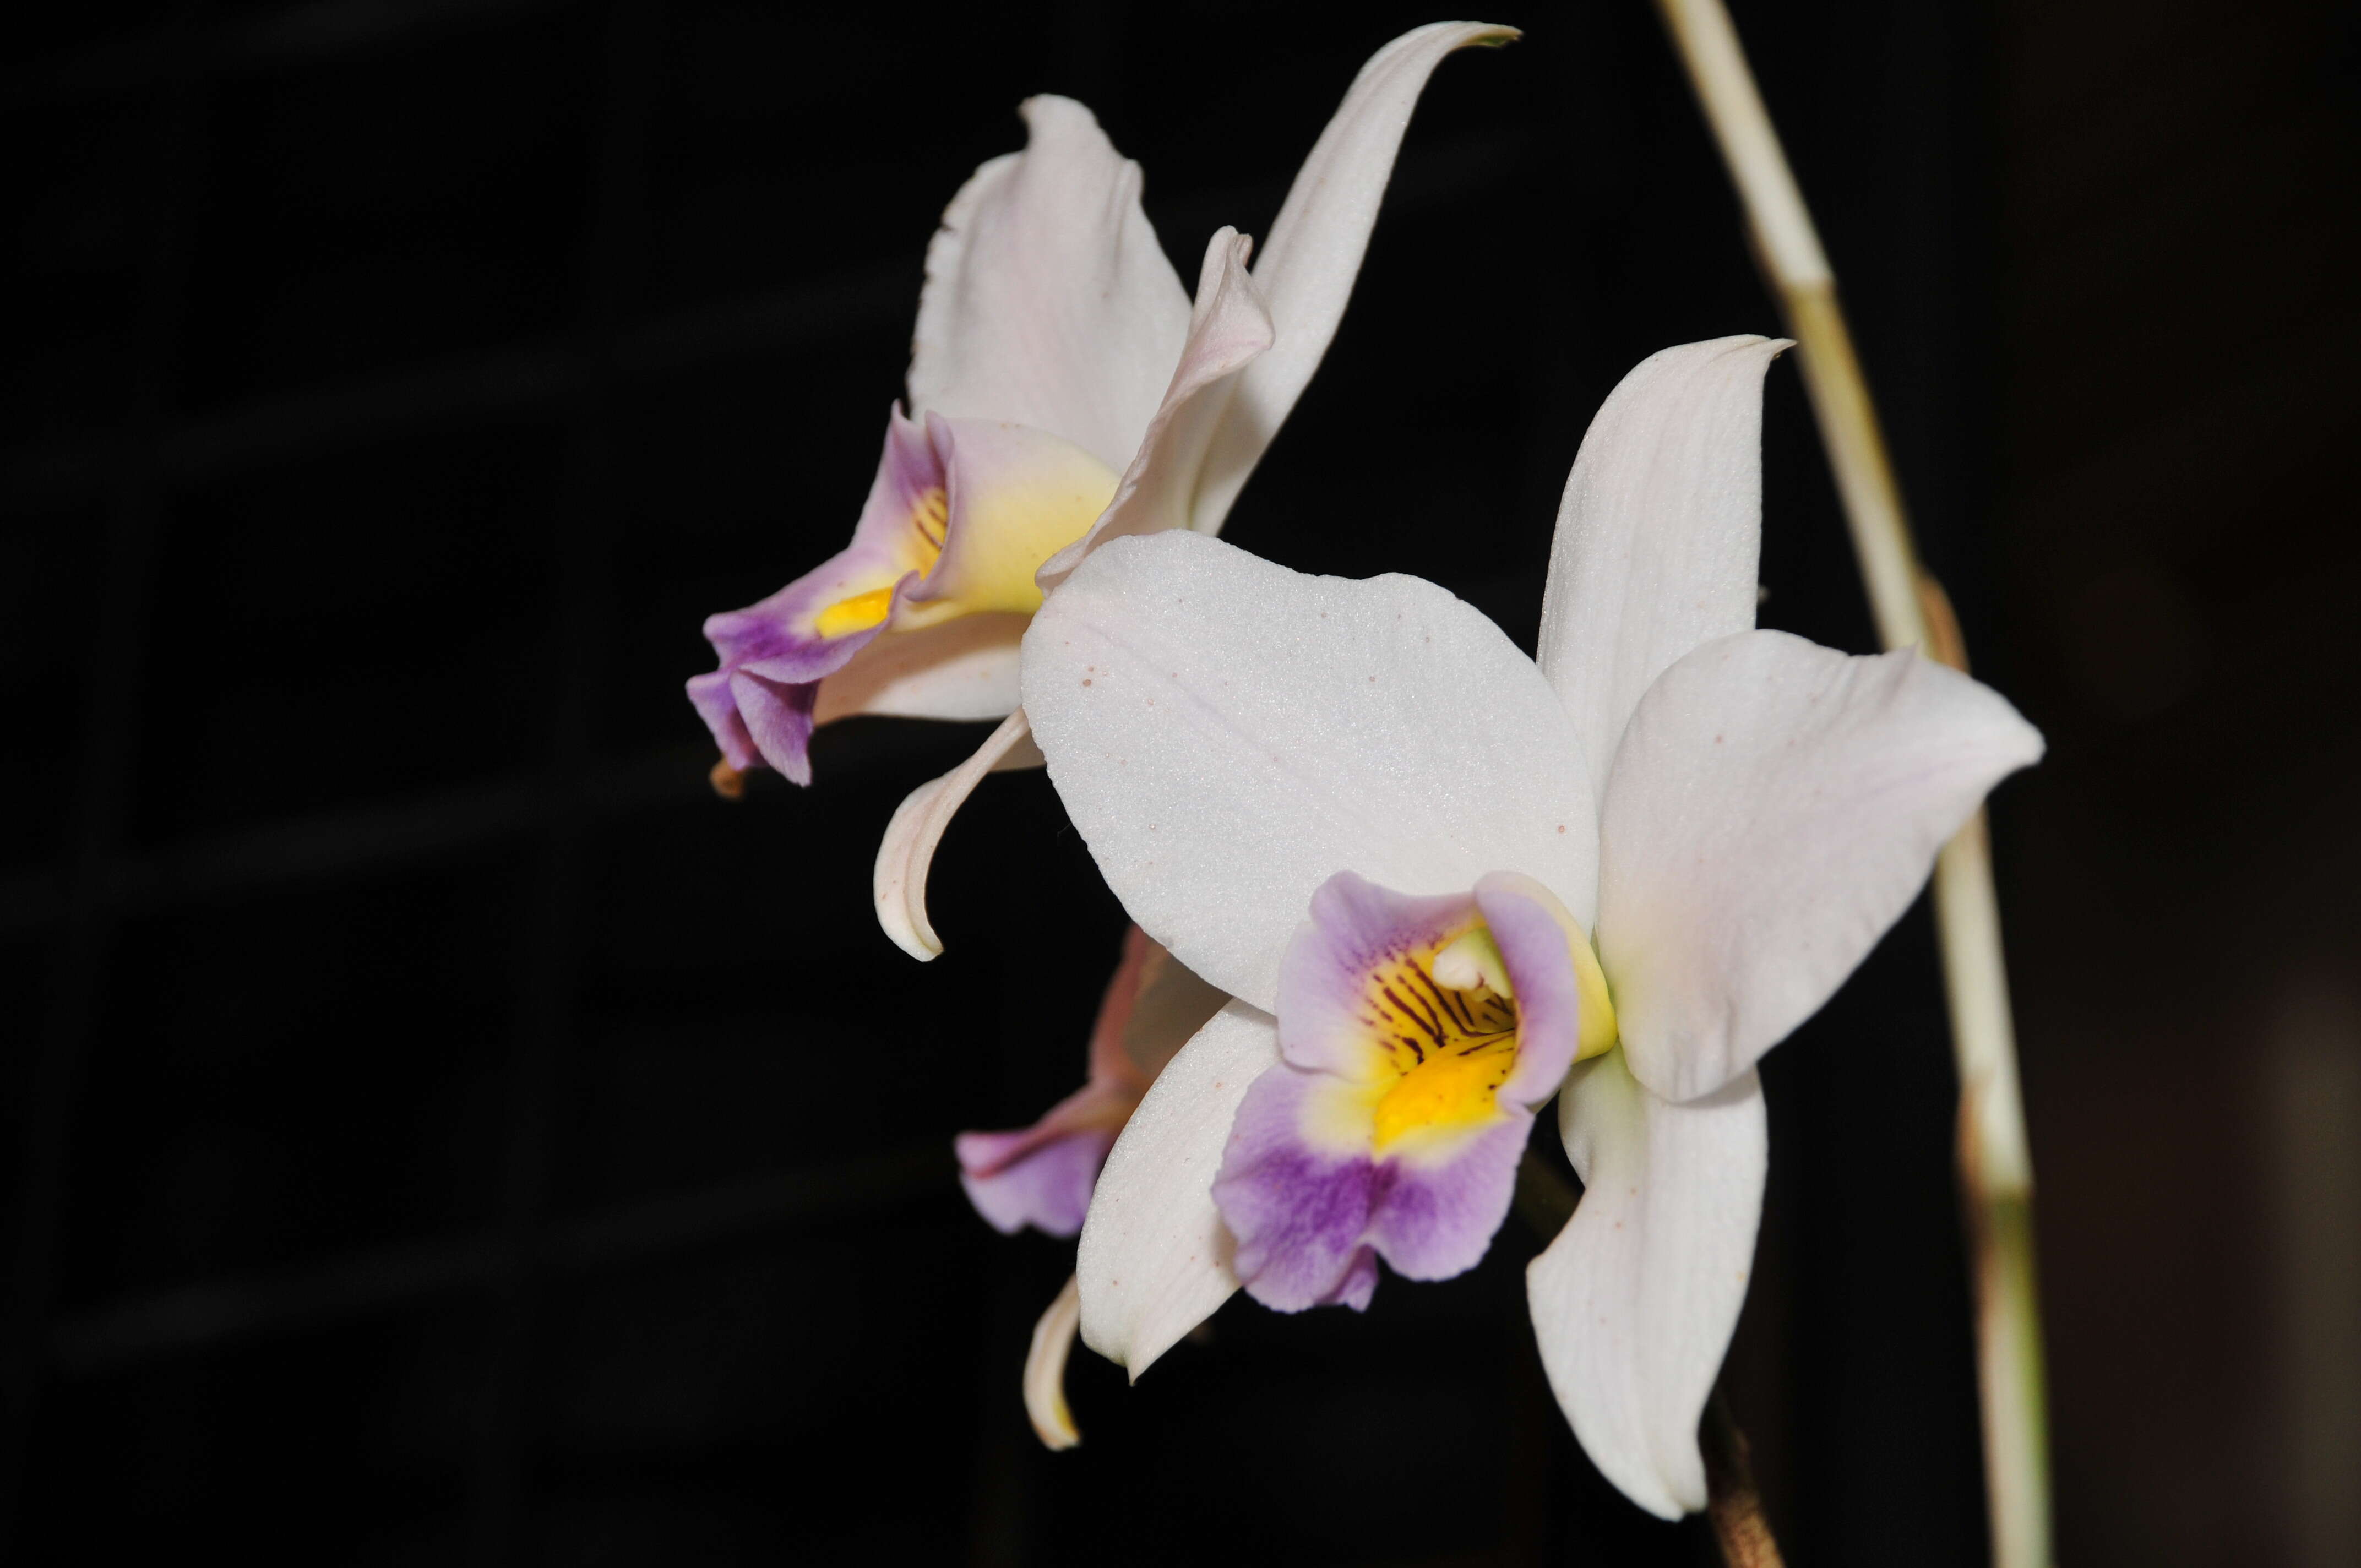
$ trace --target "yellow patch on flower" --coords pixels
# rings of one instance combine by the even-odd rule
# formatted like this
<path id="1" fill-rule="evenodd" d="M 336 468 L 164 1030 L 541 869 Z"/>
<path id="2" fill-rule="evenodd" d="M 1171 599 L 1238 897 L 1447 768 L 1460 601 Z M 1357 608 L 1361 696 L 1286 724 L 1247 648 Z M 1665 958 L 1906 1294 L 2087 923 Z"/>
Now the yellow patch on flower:
<path id="1" fill-rule="evenodd" d="M 928 488 L 917 499 L 893 552 L 895 561 L 894 579 L 882 586 L 853 594 L 823 608 L 814 618 L 813 629 L 820 638 L 836 638 L 864 630 L 882 623 L 892 611 L 895 585 L 906 574 L 917 571 L 922 578 L 932 571 L 942 554 L 948 525 L 948 499 L 944 488 L 939 486 Z"/>
<path id="2" fill-rule="evenodd" d="M 1026 462 L 961 491 L 957 534 L 943 551 L 940 566 L 928 574 L 922 598 L 905 605 L 895 629 L 917 629 L 968 614 L 992 612 L 1033 613 L 1044 598 L 1034 578 L 1045 561 L 1088 531 L 1113 499 L 1121 477 L 1078 446 L 1033 432 Z"/>
<path id="3" fill-rule="evenodd" d="M 1517 1014 L 1513 1001 L 1477 970 L 1488 970 L 1505 987 L 1505 976 L 1492 964 L 1453 963 L 1449 958 L 1486 946 L 1480 923 L 1472 923 L 1438 941 L 1383 959 L 1364 979 L 1365 1023 L 1372 1064 L 1374 1153 L 1381 1155 L 1418 1135 L 1448 1135 L 1481 1127 L 1498 1116 L 1497 1091 L 1515 1066 Z M 1456 984 L 1436 979 L 1439 958 L 1446 976 Z"/>

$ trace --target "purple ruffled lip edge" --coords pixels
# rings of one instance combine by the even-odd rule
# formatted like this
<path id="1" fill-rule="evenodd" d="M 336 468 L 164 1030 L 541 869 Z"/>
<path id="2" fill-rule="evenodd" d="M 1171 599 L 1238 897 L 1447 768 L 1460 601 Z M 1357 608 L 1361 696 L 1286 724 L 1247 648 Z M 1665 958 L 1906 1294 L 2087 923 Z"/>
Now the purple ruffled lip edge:
<path id="1" fill-rule="evenodd" d="M 1576 991 L 1566 933 L 1550 912 L 1551 895 L 1523 877 L 1495 873 L 1467 894 L 1414 899 L 1344 872 L 1323 885 L 1282 968 L 1279 1018 L 1283 1058 L 1252 1084 L 1237 1113 L 1213 1193 L 1237 1244 L 1235 1268 L 1250 1295 L 1281 1310 L 1339 1303 L 1362 1308 L 1374 1289 L 1377 1257 L 1413 1279 L 1448 1278 L 1479 1262 L 1506 1215 L 1535 1110 L 1556 1088 L 1574 1055 Z M 1341 1033 L 1364 1026 L 1365 967 L 1434 940 L 1478 914 L 1491 929 L 1519 999 L 1519 1060 L 1494 1094 L 1495 1115 L 1442 1158 L 1322 1146 L 1305 1134 L 1306 1121 L 1328 1102 L 1322 1121 L 1334 1124 L 1336 1096 L 1367 1092 L 1354 1056 L 1367 1049 Z"/>
<path id="2" fill-rule="evenodd" d="M 1479 1262 L 1510 1210 L 1515 1175 L 1535 1116 L 1532 1108 L 1510 1103 L 1447 1161 L 1429 1168 L 1391 1156 L 1331 1155 L 1312 1146 L 1300 1131 L 1307 1102 L 1324 1089 L 1315 1075 L 1280 1062 L 1258 1078 L 1241 1104 L 1213 1196 L 1237 1244 L 1233 1267 L 1250 1296 L 1277 1310 L 1293 1311 L 1333 1303 L 1365 1309 L 1375 1286 L 1377 1257 L 1410 1279 L 1440 1280 L 1464 1272 Z"/>
<path id="3" fill-rule="evenodd" d="M 1082 1128 L 1036 1141 L 1027 1133 L 962 1133 L 954 1141 L 962 1187 L 976 1212 L 1003 1234 L 1013 1234 L 1028 1225 L 1049 1235 L 1071 1238 L 1081 1231 L 1096 1180 L 1119 1130 L 1119 1124 Z"/>
<path id="4" fill-rule="evenodd" d="M 736 794 L 739 774 L 766 764 L 800 785 L 810 783 L 809 745 L 820 682 L 842 668 L 885 630 L 906 598 L 923 586 L 922 573 L 909 569 L 894 576 L 900 537 L 923 496 L 946 483 L 943 463 L 928 429 L 906 416 L 898 404 L 892 409 L 878 469 L 851 543 L 844 549 L 755 605 L 708 617 L 702 632 L 716 653 L 719 667 L 687 680 L 686 693 L 723 755 L 713 779 L 723 794 Z M 820 611 L 845 598 L 891 584 L 889 613 L 871 626 L 829 638 L 807 629 Z"/>
<path id="5" fill-rule="evenodd" d="M 821 681 L 842 668 L 885 629 L 886 621 L 831 639 L 797 636 L 785 622 L 759 621 L 755 611 L 738 611 L 708 619 L 705 634 L 723 659 L 720 668 L 688 679 L 686 693 L 713 737 L 728 767 L 740 774 L 766 764 L 799 785 L 811 783 L 809 751 Z M 894 590 L 895 607 L 917 578 L 914 572 L 902 578 Z"/>

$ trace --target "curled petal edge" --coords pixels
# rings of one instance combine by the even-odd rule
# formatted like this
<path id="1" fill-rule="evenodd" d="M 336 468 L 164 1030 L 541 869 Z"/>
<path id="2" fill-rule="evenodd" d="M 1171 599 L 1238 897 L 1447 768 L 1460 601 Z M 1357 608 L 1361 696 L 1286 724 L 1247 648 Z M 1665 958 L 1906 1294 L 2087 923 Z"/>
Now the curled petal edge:
<path id="1" fill-rule="evenodd" d="M 933 855 L 953 816 L 987 773 L 1043 765 L 1040 751 L 1032 742 L 1027 717 L 1021 707 L 1002 722 L 972 757 L 957 768 L 913 791 L 895 811 L 882 839 L 872 882 L 878 921 L 889 938 L 911 956 L 924 962 L 940 955 L 942 943 L 930 924 L 926 906 L 926 882 Z"/>
<path id="2" fill-rule="evenodd" d="M 1266 238 L 1254 275 L 1277 328 L 1273 349 L 1240 375 L 1202 460 L 1187 526 L 1214 534 L 1324 356 L 1351 297 L 1403 136 L 1429 77 L 1446 57 L 1466 46 L 1503 46 L 1521 36 L 1515 27 L 1486 23 L 1443 22 L 1414 28 L 1386 44 L 1365 62 L 1299 171 Z"/>
<path id="3" fill-rule="evenodd" d="M 1229 405 L 1239 374 L 1269 348 L 1275 336 L 1270 313 L 1246 267 L 1253 241 L 1226 225 L 1213 236 L 1203 259 L 1187 337 L 1170 383 L 1113 499 L 1087 532 L 1047 559 L 1036 577 L 1044 592 L 1061 583 L 1099 543 L 1113 538 L 1188 527 L 1200 473 Z"/>
<path id="4" fill-rule="evenodd" d="M 1078 1277 L 1071 1277 L 1033 1329 L 1024 1369 L 1022 1387 L 1027 1413 L 1036 1434 L 1045 1447 L 1054 1452 L 1074 1448 L 1082 1441 L 1064 1394 L 1063 1381 L 1070 1353 L 1080 1331 L 1081 1301 Z"/>

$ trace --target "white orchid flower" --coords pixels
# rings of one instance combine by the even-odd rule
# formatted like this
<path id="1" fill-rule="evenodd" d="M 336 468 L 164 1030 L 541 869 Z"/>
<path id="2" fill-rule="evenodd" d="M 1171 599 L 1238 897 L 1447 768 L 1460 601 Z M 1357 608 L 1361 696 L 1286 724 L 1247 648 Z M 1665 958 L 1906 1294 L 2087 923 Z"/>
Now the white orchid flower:
<path id="1" fill-rule="evenodd" d="M 1855 658 L 1752 625 L 1758 590 L 1760 381 L 1782 344 L 1747 336 L 1666 350 L 1629 375 L 1593 421 L 1565 492 L 1550 566 L 1537 661 L 1453 595 L 1414 577 L 1308 577 L 1187 532 L 1123 541 L 1089 559 L 1036 619 L 1024 642 L 1023 697 L 1055 784 L 1106 879 L 1140 927 L 1234 1001 L 1182 1049 L 1145 1097 L 1109 1156 L 1081 1235 L 1078 1308 L 1083 1339 L 1137 1375 L 1238 1286 L 1280 1308 L 1367 1300 L 1379 1255 L 1406 1277 L 1434 1279 L 1473 1266 L 1504 1216 L 1531 1117 L 1554 1091 L 1584 1201 L 1528 1275 L 1532 1320 L 1554 1388 L 1587 1453 L 1637 1505 L 1668 1518 L 1707 1504 L 1697 1422 L 1743 1300 L 1768 1155 L 1756 1059 L 1820 1006 L 1911 902 L 1943 842 L 2000 778 L 2040 756 L 2042 740 L 1997 693 L 1912 652 Z"/>
<path id="2" fill-rule="evenodd" d="M 984 163 L 951 202 L 928 251 L 907 380 L 909 411 L 892 410 L 877 474 L 850 546 L 769 598 L 706 622 L 719 667 L 688 682 L 688 694 L 723 751 L 716 785 L 733 793 L 743 771 L 766 764 L 799 783 L 810 782 L 808 743 L 814 726 L 860 712 L 965 720 L 1008 716 L 1017 706 L 1018 639 L 1044 591 L 1080 554 L 1043 565 L 1082 538 L 1176 526 L 1213 532 L 1322 358 L 1347 302 L 1410 113 L 1432 70 L 1453 49 L 1516 37 L 1512 28 L 1451 22 L 1421 27 L 1382 48 L 1364 67 L 1301 170 L 1250 273 L 1247 240 L 1225 227 L 1208 245 L 1193 306 L 1140 206 L 1141 170 L 1116 152 L 1084 105 L 1053 95 L 1027 100 L 1027 148 Z M 918 880 L 885 921 L 903 944 L 932 956 Z M 984 766 L 1029 761 L 1020 723 L 994 737 Z"/>

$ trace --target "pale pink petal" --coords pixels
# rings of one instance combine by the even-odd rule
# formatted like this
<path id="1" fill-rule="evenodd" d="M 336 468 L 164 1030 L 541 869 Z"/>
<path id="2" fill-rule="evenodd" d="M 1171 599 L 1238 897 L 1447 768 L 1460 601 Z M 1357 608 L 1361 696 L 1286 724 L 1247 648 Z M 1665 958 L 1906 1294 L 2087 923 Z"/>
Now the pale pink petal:
<path id="1" fill-rule="evenodd" d="M 1223 1005 L 1228 997 L 1201 980 L 1135 925 L 1127 927 L 1119 964 L 1103 996 L 1089 1047 L 1090 1080 L 1123 1089 L 1136 1101 L 1175 1054 Z"/>

